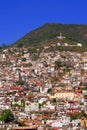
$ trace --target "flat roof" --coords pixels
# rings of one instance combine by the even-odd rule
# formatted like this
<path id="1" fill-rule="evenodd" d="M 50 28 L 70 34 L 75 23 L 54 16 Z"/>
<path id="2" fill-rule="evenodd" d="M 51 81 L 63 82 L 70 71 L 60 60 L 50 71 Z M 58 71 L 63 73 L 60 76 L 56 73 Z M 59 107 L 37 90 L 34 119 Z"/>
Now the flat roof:
<path id="1" fill-rule="evenodd" d="M 36 130 L 37 128 L 37 126 L 28 127 L 24 126 L 22 127 L 14 127 L 13 130 Z"/>

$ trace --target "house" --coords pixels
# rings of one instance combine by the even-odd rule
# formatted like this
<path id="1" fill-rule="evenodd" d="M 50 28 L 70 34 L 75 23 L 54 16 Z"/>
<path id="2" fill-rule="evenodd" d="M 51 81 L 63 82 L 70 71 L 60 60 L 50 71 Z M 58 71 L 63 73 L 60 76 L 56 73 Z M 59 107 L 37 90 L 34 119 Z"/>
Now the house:
<path id="1" fill-rule="evenodd" d="M 64 92 L 60 91 L 62 92 L 57 92 L 55 95 L 48 97 L 51 98 L 64 99 L 71 99 L 71 100 L 75 98 L 76 94 L 74 92 L 70 92 L 66 91 Z"/>
<path id="2" fill-rule="evenodd" d="M 58 41 L 57 46 L 61 46 L 61 45 Z"/>
<path id="3" fill-rule="evenodd" d="M 40 110 L 39 109 L 39 103 L 32 102 L 34 103 L 27 101 L 25 101 L 25 112 L 36 111 Z"/>
<path id="4" fill-rule="evenodd" d="M 24 126 L 20 127 L 15 127 L 11 130 L 37 130 L 37 126 L 28 127 Z"/>
<path id="5" fill-rule="evenodd" d="M 78 47 L 82 47 L 82 44 L 81 43 L 77 43 L 77 45 Z"/>

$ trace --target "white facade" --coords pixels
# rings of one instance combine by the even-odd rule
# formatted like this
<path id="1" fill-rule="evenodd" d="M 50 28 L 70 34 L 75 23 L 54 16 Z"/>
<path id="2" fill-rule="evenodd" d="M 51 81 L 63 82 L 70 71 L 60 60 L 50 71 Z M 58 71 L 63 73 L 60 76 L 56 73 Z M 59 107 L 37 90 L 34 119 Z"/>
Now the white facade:
<path id="1" fill-rule="evenodd" d="M 32 102 L 26 103 L 25 101 L 25 112 L 36 111 L 40 110 L 39 109 L 39 104 L 37 103 L 30 103 Z"/>
<path id="2" fill-rule="evenodd" d="M 50 98 L 54 98 L 61 99 L 59 98 L 64 99 L 70 99 L 71 100 L 75 98 L 75 96 L 77 95 L 72 92 L 59 92 L 61 93 L 57 93 L 53 96 L 50 96 Z"/>

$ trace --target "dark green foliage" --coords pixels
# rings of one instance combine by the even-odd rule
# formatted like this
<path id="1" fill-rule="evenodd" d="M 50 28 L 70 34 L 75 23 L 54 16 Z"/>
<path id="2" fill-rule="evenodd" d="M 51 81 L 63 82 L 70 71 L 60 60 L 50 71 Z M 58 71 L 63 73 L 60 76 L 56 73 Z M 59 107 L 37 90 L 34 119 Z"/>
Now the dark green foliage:
<path id="1" fill-rule="evenodd" d="M 80 119 L 84 117 L 86 117 L 86 114 L 83 109 L 82 111 L 74 114 L 71 114 L 70 117 L 71 121 L 76 119 Z"/>
<path id="2" fill-rule="evenodd" d="M 35 45 L 48 44 L 49 42 L 49 44 L 57 42 L 59 40 L 56 37 L 61 33 L 66 37 L 64 41 L 65 42 L 74 43 L 76 44 L 77 42 L 81 42 L 86 44 L 87 40 L 87 25 L 83 25 L 69 24 L 56 24 L 52 23 L 54 24 L 46 24 L 27 34 L 16 42 L 15 41 L 15 45 L 17 45 L 19 47 L 24 46 Z"/>
<path id="3" fill-rule="evenodd" d="M 22 99 L 21 102 L 21 106 L 24 107 L 25 107 L 25 99 Z"/>
<path id="4" fill-rule="evenodd" d="M 38 53 L 37 52 L 36 48 L 29 48 L 28 50 L 30 54 L 34 53 Z"/>
<path id="5" fill-rule="evenodd" d="M 14 116 L 11 110 L 9 109 L 5 109 L 1 112 L 0 119 L 0 120 L 5 122 L 6 123 L 14 121 Z"/>
<path id="6" fill-rule="evenodd" d="M 53 100 L 54 104 L 55 103 L 57 102 L 55 97 Z"/>
<path id="7" fill-rule="evenodd" d="M 24 85 L 24 81 L 23 80 L 19 80 L 15 83 L 18 85 Z"/>
<path id="8" fill-rule="evenodd" d="M 87 49 L 84 45 L 82 48 L 77 46 L 72 46 L 74 47 L 66 46 L 68 47 L 63 46 L 59 47 L 59 45 L 56 49 L 56 50 L 65 51 L 69 51 L 73 52 L 77 51 L 78 52 L 82 52 L 87 51 Z"/>
<path id="9" fill-rule="evenodd" d="M 22 61 L 26 61 L 26 58 L 22 58 Z"/>
<path id="10" fill-rule="evenodd" d="M 55 61 L 55 67 L 58 68 L 66 66 L 65 65 L 65 63 L 60 61 Z"/>
<path id="11" fill-rule="evenodd" d="M 51 93 L 52 92 L 52 88 L 49 88 L 47 91 L 47 93 Z"/>
<path id="12" fill-rule="evenodd" d="M 77 114 L 72 114 L 70 115 L 71 121 L 74 120 L 79 119 L 79 113 L 75 113 Z"/>
<path id="13" fill-rule="evenodd" d="M 39 102 L 39 109 L 41 109 L 41 104 Z"/>
<path id="14" fill-rule="evenodd" d="M 10 92 L 8 90 L 7 95 L 16 94 L 16 91 Z"/>
<path id="15" fill-rule="evenodd" d="M 81 111 L 82 117 L 86 117 L 86 114 L 84 110 Z"/>
<path id="16" fill-rule="evenodd" d="M 23 43 L 19 43 L 18 46 L 19 48 L 23 47 Z"/>
<path id="17" fill-rule="evenodd" d="M 11 105 L 13 106 L 11 107 L 21 107 L 16 103 Z"/>

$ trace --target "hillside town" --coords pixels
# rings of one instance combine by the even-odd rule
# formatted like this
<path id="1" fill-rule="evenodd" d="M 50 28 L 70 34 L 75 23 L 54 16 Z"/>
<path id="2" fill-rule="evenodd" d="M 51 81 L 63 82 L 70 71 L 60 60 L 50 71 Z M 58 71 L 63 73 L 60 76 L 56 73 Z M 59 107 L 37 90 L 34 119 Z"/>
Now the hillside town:
<path id="1" fill-rule="evenodd" d="M 7 123 L 3 122 L 5 121 L 0 121 L 0 129 L 11 130 L 19 130 L 17 129 L 24 130 L 28 130 L 26 129 L 33 130 L 35 129 L 40 130 L 86 130 L 87 128 L 87 52 L 81 53 L 78 52 L 62 51 L 57 50 L 53 51 L 46 51 L 50 46 L 45 45 L 43 50 L 40 53 L 36 53 L 40 50 L 38 49 L 37 48 L 37 52 L 30 53 L 28 48 L 23 48 L 11 47 L 4 49 L 0 52 L 0 113 L 4 110 L 10 109 L 12 112 L 14 116 L 14 121 Z M 62 43 L 58 43 L 54 46 L 68 46 L 67 42 L 62 45 L 60 44 Z M 78 43 L 76 46 L 82 47 L 82 43 Z M 51 45 L 51 47 L 53 46 L 55 45 Z"/>

